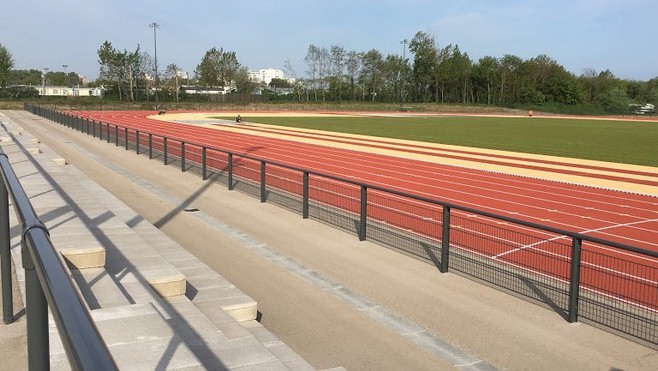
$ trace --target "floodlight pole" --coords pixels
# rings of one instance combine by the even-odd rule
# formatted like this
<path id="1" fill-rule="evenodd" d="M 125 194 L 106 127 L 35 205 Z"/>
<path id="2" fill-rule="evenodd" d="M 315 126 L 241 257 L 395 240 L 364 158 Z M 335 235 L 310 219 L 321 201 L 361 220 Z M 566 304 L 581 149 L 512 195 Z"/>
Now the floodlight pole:
<path id="1" fill-rule="evenodd" d="M 158 24 L 154 22 L 150 24 L 149 23 L 149 27 L 153 28 L 154 36 L 154 53 L 155 75 L 155 91 L 154 100 L 156 107 L 157 110 L 158 108 L 158 73 L 157 52 L 157 40 L 156 31 L 159 27 L 159 24 Z"/>
<path id="2" fill-rule="evenodd" d="M 65 64 L 61 66 L 64 68 L 65 76 L 66 85 L 68 88 L 69 83 L 68 79 L 68 75 L 67 71 L 68 65 Z"/>
<path id="3" fill-rule="evenodd" d="M 404 79 L 405 75 L 403 66 L 401 66 L 402 70 L 403 71 L 400 71 L 401 75 L 400 92 L 400 111 L 404 111 L 403 104 L 403 97 L 404 83 Z M 408 39 L 404 39 L 399 43 L 403 44 L 403 57 L 402 61 L 405 66 L 406 64 L 406 46 L 408 42 Z"/>

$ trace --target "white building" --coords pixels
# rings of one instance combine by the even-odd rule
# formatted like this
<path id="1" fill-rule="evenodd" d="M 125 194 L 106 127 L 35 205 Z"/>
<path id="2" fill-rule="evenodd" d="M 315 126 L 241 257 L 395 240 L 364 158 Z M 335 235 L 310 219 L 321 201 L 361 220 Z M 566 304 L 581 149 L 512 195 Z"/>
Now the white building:
<path id="1" fill-rule="evenodd" d="M 269 85 L 272 79 L 277 78 L 281 79 L 285 79 L 283 70 L 278 69 L 269 68 L 265 69 L 261 69 L 257 71 L 250 71 L 249 74 L 250 80 L 256 83 L 264 83 L 267 85 Z"/>
<path id="2" fill-rule="evenodd" d="M 105 90 L 103 87 L 78 87 L 56 86 L 43 85 L 38 87 L 39 95 L 42 96 L 89 96 L 102 97 L 102 91 Z"/>

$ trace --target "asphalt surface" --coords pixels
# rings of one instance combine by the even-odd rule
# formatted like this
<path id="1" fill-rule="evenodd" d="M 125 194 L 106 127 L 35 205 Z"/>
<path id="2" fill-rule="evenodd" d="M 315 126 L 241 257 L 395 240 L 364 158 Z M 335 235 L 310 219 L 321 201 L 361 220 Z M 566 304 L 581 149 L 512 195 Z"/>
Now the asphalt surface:
<path id="1" fill-rule="evenodd" d="M 355 237 L 269 204 L 261 204 L 255 199 L 235 191 L 229 192 L 222 185 L 202 181 L 199 177 L 162 164 L 21 111 L 4 111 L 5 114 L 123 201 L 257 301 L 263 324 L 318 369 L 339 365 L 351 370 L 429 370 L 481 368 L 550 370 L 559 369 L 599 370 L 607 369 L 648 370 L 658 369 L 658 355 L 656 351 L 585 324 L 569 324 L 554 312 L 453 274 L 442 274 L 433 266 L 368 242 L 359 242 Z M 6 338 L 10 333 L 4 325 L 0 330 L 1 351 L 5 360 Z M 476 363 L 460 363 L 465 355 Z M 2 361 L 0 369 L 12 364 Z M 418 341 L 418 334 L 423 334 L 424 341 Z M 200 211 L 187 212 L 192 207 Z"/>

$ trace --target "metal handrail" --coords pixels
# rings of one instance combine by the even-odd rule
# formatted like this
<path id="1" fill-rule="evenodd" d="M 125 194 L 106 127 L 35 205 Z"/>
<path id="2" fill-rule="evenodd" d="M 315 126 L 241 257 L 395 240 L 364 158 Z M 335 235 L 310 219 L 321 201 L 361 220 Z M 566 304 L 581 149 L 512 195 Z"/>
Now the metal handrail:
<path id="1" fill-rule="evenodd" d="M 0 170 L 3 180 L 0 184 L 0 195 L 7 206 L 0 209 L 0 218 L 3 224 L 9 220 L 8 201 L 7 197 L 11 197 L 15 212 L 22 226 L 21 241 L 23 266 L 26 272 L 26 308 L 28 343 L 28 364 L 30 370 L 49 370 L 50 354 L 49 350 L 48 311 L 49 307 L 58 330 L 71 367 L 76 370 L 117 370 L 118 368 L 84 304 L 82 299 L 69 277 L 63 264 L 50 239 L 48 230 L 37 216 L 9 161 L 8 156 L 0 149 Z M 8 253 L 10 242 L 8 233 L 0 242 Z M 13 312 L 4 317 L 12 321 Z M 3 254 L 3 259 L 8 259 L 10 254 Z M 3 278 L 3 291 L 7 281 Z M 3 262 L 3 277 L 5 263 Z"/>

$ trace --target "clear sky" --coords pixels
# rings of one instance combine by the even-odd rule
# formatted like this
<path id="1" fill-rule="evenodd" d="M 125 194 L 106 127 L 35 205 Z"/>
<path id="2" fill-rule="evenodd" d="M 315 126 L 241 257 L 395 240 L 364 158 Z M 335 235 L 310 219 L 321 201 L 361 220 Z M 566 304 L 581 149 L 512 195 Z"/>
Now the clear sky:
<path id="1" fill-rule="evenodd" d="M 645 81 L 658 76 L 658 0 L 330 0 L 200 0 L 180 1 L 158 0 L 0 0 L 0 42 L 12 53 L 16 69 L 31 69 L 63 71 L 63 65 L 92 79 L 98 76 L 97 49 L 107 39 L 117 48 L 133 51 L 138 46 L 153 56 L 154 44 L 152 22 L 157 22 L 157 57 L 161 71 L 168 63 L 175 63 L 191 74 L 207 50 L 214 47 L 236 52 L 239 62 L 251 69 L 282 68 L 288 58 L 299 78 L 306 74 L 304 59 L 309 45 L 325 46 L 342 45 L 346 50 L 365 51 L 375 48 L 383 54 L 402 54 L 402 39 L 411 39 L 418 30 L 433 35 L 441 48 L 455 43 L 475 61 L 484 56 L 500 57 L 510 54 L 528 59 L 544 53 L 578 76 L 588 67 L 598 72 L 609 69 L 618 77 Z"/>

